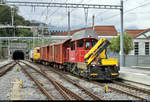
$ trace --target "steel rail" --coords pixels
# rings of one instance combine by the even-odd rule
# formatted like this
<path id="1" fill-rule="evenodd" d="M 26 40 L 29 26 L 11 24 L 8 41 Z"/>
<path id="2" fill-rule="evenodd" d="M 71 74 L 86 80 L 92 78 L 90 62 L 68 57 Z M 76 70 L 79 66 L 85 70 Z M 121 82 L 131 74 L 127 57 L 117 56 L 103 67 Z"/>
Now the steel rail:
<path id="1" fill-rule="evenodd" d="M 141 100 L 147 100 L 143 98 L 132 94 L 126 92 L 112 87 L 110 85 L 109 88 L 110 89 L 119 93 L 127 95 Z M 64 72 L 67 73 L 70 75 L 76 76 L 77 77 L 83 80 L 91 82 L 96 84 L 102 87 L 105 87 L 105 85 L 95 81 L 90 81 L 84 78 L 82 78 L 76 75 L 74 75 L 68 72 Z M 55 70 L 57 69 L 53 69 L 51 70 Z M 62 70 L 61 72 L 63 72 Z M 60 70 L 59 69 L 59 71 L 60 71 Z M 74 81 L 73 80 L 73 82 L 74 82 Z"/>
<path id="2" fill-rule="evenodd" d="M 19 67 L 20 65 L 23 70 L 25 74 L 26 73 L 36 84 L 44 95 L 46 95 L 49 100 L 53 100 L 53 98 L 48 92 L 42 85 L 38 80 L 37 80 L 27 71 L 26 70 L 20 63 L 18 63 Z"/>
<path id="3" fill-rule="evenodd" d="M 149 85 L 142 83 L 129 80 L 123 79 L 121 80 L 125 81 L 137 84 L 143 85 L 149 87 L 150 87 L 150 85 Z"/>
<path id="4" fill-rule="evenodd" d="M 87 90 L 89 89 L 86 88 L 81 86 L 68 77 L 57 71 L 53 69 L 51 69 L 52 71 L 56 73 L 62 77 L 66 80 L 74 85 L 79 88 L 91 97 L 96 100 L 101 100 L 103 99 L 99 97 Z"/>
<path id="5" fill-rule="evenodd" d="M 124 94 L 141 100 L 147 100 L 143 98 L 132 94 L 126 92 L 112 87 L 110 85 L 109 88 L 110 89 L 121 94 Z M 71 73 L 66 72 L 64 73 L 68 73 L 68 74 L 79 78 L 85 81 L 87 81 L 93 83 L 102 87 L 105 87 L 105 85 L 101 83 L 94 81 L 89 80 L 84 78 L 82 78 L 76 75 L 71 74 Z"/>
<path id="6" fill-rule="evenodd" d="M 4 75 L 13 68 L 13 67 L 17 64 L 13 63 L 14 64 L 10 63 L 8 64 L 4 66 L 2 66 L 4 67 L 0 69 L 1 70 L 3 71 L 0 71 L 0 77 L 2 77 Z M 4 70 L 4 68 L 5 68 L 5 69 Z"/>
<path id="7" fill-rule="evenodd" d="M 60 89 L 59 87 L 62 87 L 62 85 L 60 83 L 57 82 L 54 79 L 49 77 L 49 76 L 47 76 L 48 75 L 36 69 L 37 69 L 26 63 L 22 62 L 23 63 L 29 67 L 36 71 L 42 75 L 46 78 L 58 89 L 59 92 L 63 92 L 63 93 L 61 93 L 66 99 L 69 99 L 68 97 L 68 95 L 66 95 L 66 92 L 69 93 L 72 97 L 76 98 L 77 100 L 85 100 L 84 99 L 70 90 L 66 88 L 63 89 L 61 88 L 61 89 L 64 90 L 64 91 L 61 91 L 59 90 Z M 68 90 L 66 91 L 66 90 Z M 64 87 L 64 86 L 63 86 Z M 66 89 L 66 90 L 65 90 Z M 65 92 L 64 91 L 65 91 Z M 66 97 L 67 96 L 67 97 Z M 71 99 L 71 98 L 70 99 Z"/>
<path id="8" fill-rule="evenodd" d="M 109 88 L 110 89 L 117 92 L 121 94 L 124 94 L 132 97 L 137 98 L 141 100 L 147 100 L 143 98 L 132 94 L 126 92 L 112 87 L 110 85 Z M 97 82 L 91 82 L 94 83 L 102 87 L 105 87 L 105 85 Z"/>
<path id="9" fill-rule="evenodd" d="M 130 93 L 127 93 L 127 92 L 117 89 L 110 86 L 109 86 L 109 89 L 111 89 L 111 90 L 115 91 L 121 94 L 124 94 L 141 100 L 147 100 L 143 98 L 132 94 Z M 105 85 L 101 83 L 95 81 L 90 81 L 90 82 L 92 82 L 92 83 L 96 84 L 102 87 L 105 87 Z M 82 78 L 76 75 L 74 75 L 68 72 L 64 72 L 64 73 L 68 73 L 69 75 L 72 75 L 75 76 L 81 79 L 86 81 L 89 81 L 89 80 L 86 79 L 85 78 Z M 60 73 L 60 72 L 58 72 L 58 70 L 56 71 L 56 69 L 50 69 L 56 72 L 56 73 Z M 70 83 L 72 81 L 75 84 L 75 82 L 73 80 L 70 80 Z M 29 62 L 31 62 L 30 60 Z M 61 71 L 62 73 L 63 71 Z M 67 79 L 69 81 L 68 79 Z M 60 71 L 60 70 L 59 70 Z M 63 76 L 62 76 L 63 77 Z M 64 77 L 65 78 L 65 77 Z"/>
<path id="10" fill-rule="evenodd" d="M 12 63 L 14 62 L 12 61 L 2 66 L 0 66 L 0 69 L 6 66 L 11 64 Z"/>
<path id="11" fill-rule="evenodd" d="M 124 87 L 134 90 L 141 92 L 145 94 L 146 94 L 150 95 L 150 91 L 145 90 L 134 87 L 126 84 L 114 81 L 114 83 L 112 83 L 123 87 Z"/>
<path id="12" fill-rule="evenodd" d="M 66 80 L 74 85 L 79 88 L 91 97 L 95 100 L 101 100 L 103 99 L 99 97 L 89 91 L 88 90 L 88 89 L 83 87 L 76 83 L 68 77 L 57 71 L 53 69 L 49 69 L 52 71 L 56 73 L 60 76 L 64 78 Z M 31 61 L 27 60 L 27 61 L 33 63 Z M 37 63 L 36 65 L 38 66 Z"/>
<path id="13" fill-rule="evenodd" d="M 66 100 L 71 100 L 72 98 L 59 86 L 55 81 L 51 81 L 52 83 L 55 87 L 61 94 Z"/>
<path id="14" fill-rule="evenodd" d="M 67 88 L 55 81 L 52 81 L 52 83 L 56 85 L 55 89 L 56 88 L 60 91 L 66 91 L 64 92 L 69 94 L 71 95 L 71 96 L 79 100 L 84 100 L 82 98 L 75 94 L 71 91 L 67 89 Z M 71 100 L 71 98 L 66 94 L 66 96 L 63 95 L 65 94 L 62 94 L 64 97 L 68 97 L 68 100 Z M 44 73 L 45 74 L 48 74 L 46 73 L 45 72 L 44 70 L 40 68 L 40 71 Z M 55 80 L 53 78 L 50 79 Z M 63 92 L 61 92 L 61 93 L 65 93 Z"/>
<path id="15" fill-rule="evenodd" d="M 65 92 L 69 94 L 73 97 L 79 100 L 85 100 L 79 96 L 71 91 L 67 88 L 57 82 L 56 82 Z"/>
<path id="16" fill-rule="evenodd" d="M 55 86 L 55 87 L 63 96 L 65 98 L 68 100 L 72 100 L 71 99 L 59 86 L 53 81 L 50 82 Z M 30 67 L 31 69 L 31 66 L 27 66 Z M 32 69 L 34 70 L 33 67 Z M 41 74 L 41 73 L 40 72 L 40 74 Z"/>
<path id="17" fill-rule="evenodd" d="M 109 88 L 110 89 L 119 93 L 128 95 L 129 96 L 142 100 L 147 100 L 143 98 L 132 94 L 126 92 L 112 87 L 110 85 Z M 95 81 L 90 81 L 91 82 L 96 84 L 102 87 L 105 87 L 105 85 Z M 88 81 L 90 80 L 88 80 L 84 78 L 82 78 L 76 75 L 70 74 L 72 73 L 64 72 L 69 74 L 75 76 L 83 80 Z M 55 70 L 57 69 L 53 69 L 51 70 Z M 60 70 L 59 69 L 59 71 L 60 71 Z M 73 82 L 74 82 L 74 81 L 73 80 Z"/>

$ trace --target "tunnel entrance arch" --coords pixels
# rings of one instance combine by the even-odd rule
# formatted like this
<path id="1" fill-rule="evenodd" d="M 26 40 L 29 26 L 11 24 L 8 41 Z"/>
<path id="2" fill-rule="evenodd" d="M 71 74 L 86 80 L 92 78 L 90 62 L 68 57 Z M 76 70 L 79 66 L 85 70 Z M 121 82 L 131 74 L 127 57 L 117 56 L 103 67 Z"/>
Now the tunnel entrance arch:
<path id="1" fill-rule="evenodd" d="M 17 50 L 13 52 L 12 57 L 13 60 L 24 60 L 25 56 L 24 52 L 21 50 Z"/>

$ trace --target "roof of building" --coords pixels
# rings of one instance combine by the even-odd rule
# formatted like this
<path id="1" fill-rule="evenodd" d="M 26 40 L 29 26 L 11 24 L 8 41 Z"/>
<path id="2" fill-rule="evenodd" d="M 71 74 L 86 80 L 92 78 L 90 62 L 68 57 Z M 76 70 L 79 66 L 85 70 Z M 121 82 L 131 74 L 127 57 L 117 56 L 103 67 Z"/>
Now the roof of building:
<path id="1" fill-rule="evenodd" d="M 118 33 L 115 27 L 113 25 L 111 26 L 94 26 L 94 29 L 96 30 L 94 30 L 97 35 L 100 36 L 117 36 Z M 80 28 L 82 29 L 73 30 L 69 33 L 71 33 L 71 37 L 74 33 L 81 31 L 82 30 L 86 30 L 86 28 Z M 66 32 L 62 33 L 56 34 L 56 36 L 67 36 L 68 34 L 68 32 Z M 88 27 L 87 30 L 92 30 L 93 28 L 92 27 Z"/>
<path id="2" fill-rule="evenodd" d="M 124 31 L 128 33 L 127 34 L 134 38 L 135 37 L 144 31 L 144 29 L 136 30 L 138 29 L 128 29 Z"/>

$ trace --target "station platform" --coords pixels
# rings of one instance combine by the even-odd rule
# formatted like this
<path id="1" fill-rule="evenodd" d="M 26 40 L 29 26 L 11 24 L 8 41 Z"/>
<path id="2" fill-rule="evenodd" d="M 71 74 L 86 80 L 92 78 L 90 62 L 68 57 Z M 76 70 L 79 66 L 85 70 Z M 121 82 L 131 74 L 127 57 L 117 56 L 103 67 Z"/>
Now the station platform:
<path id="1" fill-rule="evenodd" d="M 145 67 L 137 66 L 133 66 L 131 67 L 121 67 L 120 70 L 120 78 L 128 80 L 137 82 L 145 84 L 150 85 L 150 67 Z"/>

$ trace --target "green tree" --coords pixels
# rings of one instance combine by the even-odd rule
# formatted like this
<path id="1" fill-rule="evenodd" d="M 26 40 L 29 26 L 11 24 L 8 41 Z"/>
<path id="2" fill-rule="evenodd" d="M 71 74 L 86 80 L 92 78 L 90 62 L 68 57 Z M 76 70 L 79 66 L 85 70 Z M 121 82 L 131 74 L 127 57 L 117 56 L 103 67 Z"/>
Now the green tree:
<path id="1" fill-rule="evenodd" d="M 18 36 L 27 36 L 25 37 L 29 36 L 33 36 L 30 30 L 28 29 L 14 29 L 10 28 L 12 29 L 4 28 L 6 29 L 0 29 L 0 37 L 10 37 L 14 35 L 14 31 L 15 33 L 15 35 Z M 9 24 L 10 26 L 11 24 L 11 8 L 9 6 L 3 5 L 4 6 L 0 6 L 0 24 L 5 25 Z M 21 16 L 18 14 L 18 8 L 16 7 L 14 7 L 14 25 L 18 26 L 16 25 L 29 26 L 30 24 L 30 22 L 26 20 Z M 0 0 L 1 3 L 2 0 Z"/>
<path id="2" fill-rule="evenodd" d="M 133 44 L 132 37 L 130 36 L 126 33 L 125 32 L 123 37 L 124 43 L 124 52 L 126 55 L 130 52 L 129 51 L 133 50 Z M 111 39 L 110 43 L 111 41 L 111 46 L 110 44 L 109 48 L 111 51 L 119 53 L 120 51 L 120 34 L 115 38 Z"/>

